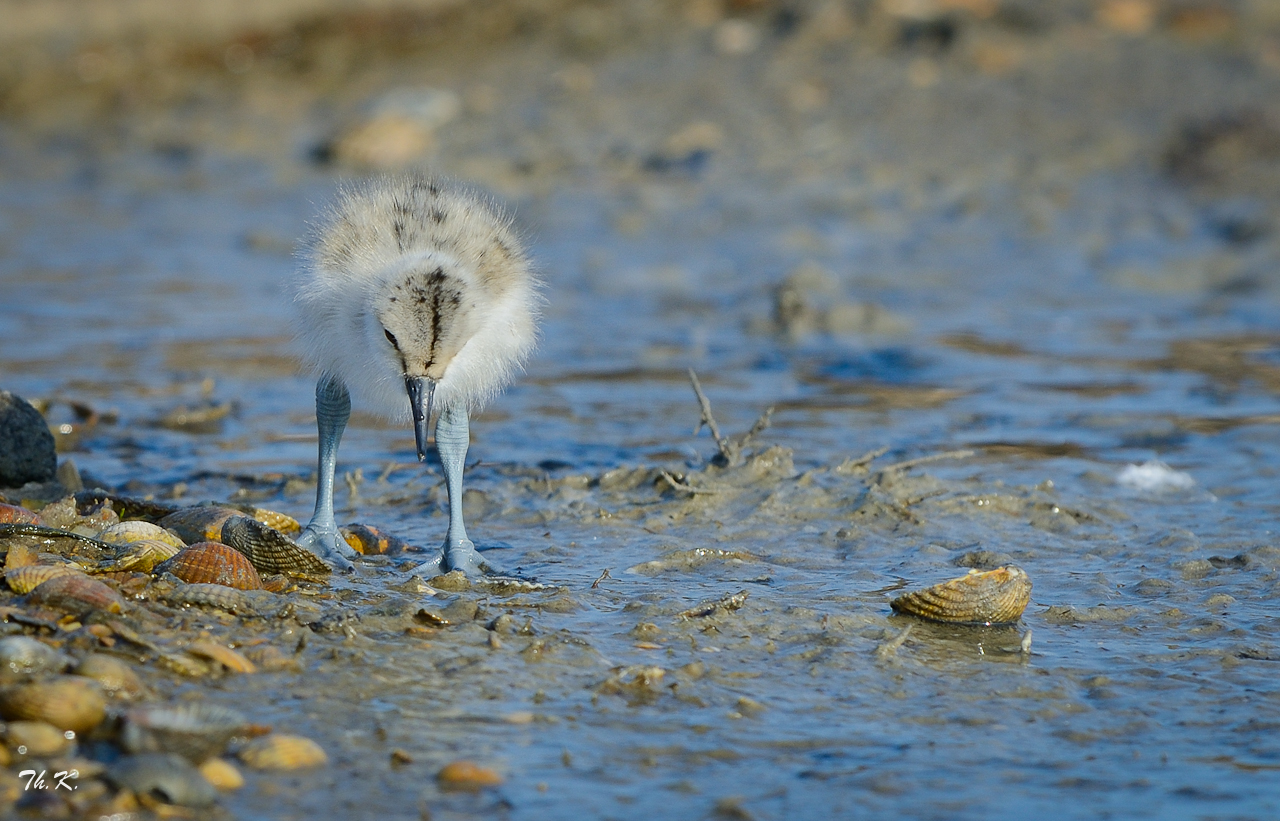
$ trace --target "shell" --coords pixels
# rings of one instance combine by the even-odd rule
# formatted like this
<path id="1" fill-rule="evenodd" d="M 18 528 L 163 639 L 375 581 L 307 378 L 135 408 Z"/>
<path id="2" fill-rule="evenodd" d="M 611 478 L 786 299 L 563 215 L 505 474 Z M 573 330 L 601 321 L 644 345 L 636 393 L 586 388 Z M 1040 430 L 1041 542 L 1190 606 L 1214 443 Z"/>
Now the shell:
<path id="1" fill-rule="evenodd" d="M 218 758 L 211 758 L 199 766 L 200 773 L 220 791 L 231 791 L 239 789 L 245 785 L 244 777 L 234 765 L 224 759 Z"/>
<path id="2" fill-rule="evenodd" d="M 286 514 L 249 505 L 236 505 L 235 507 L 242 513 L 267 526 L 286 534 L 299 533 L 302 528 L 298 520 Z"/>
<path id="3" fill-rule="evenodd" d="M 103 611 L 111 613 L 121 613 L 124 609 L 124 600 L 115 590 L 103 583 L 80 574 L 58 576 L 35 587 L 27 596 L 27 603 L 62 610 L 72 614 L 82 615 L 95 611 Z"/>
<path id="4" fill-rule="evenodd" d="M 162 600 L 173 606 L 193 605 L 211 607 L 242 615 L 256 615 L 258 610 L 253 600 L 243 592 L 226 586 L 214 584 L 183 584 L 161 595 Z"/>
<path id="5" fill-rule="evenodd" d="M 65 754 L 74 744 L 74 735 L 68 739 L 66 732 L 44 721 L 26 721 L 20 720 L 7 723 L 4 730 L 4 738 L 6 746 L 19 756 L 44 757 Z"/>
<path id="6" fill-rule="evenodd" d="M 69 565 L 45 565 L 31 564 L 18 567 L 5 572 L 5 581 L 13 591 L 19 594 L 29 593 L 41 584 L 57 577 L 71 575 L 84 576 L 80 571 Z"/>
<path id="7" fill-rule="evenodd" d="M 38 563 L 38 553 L 27 545 L 17 543 L 13 543 L 9 547 L 8 551 L 6 555 L 4 567 L 6 572 L 21 567 L 31 565 Z"/>
<path id="8" fill-rule="evenodd" d="M 99 573 L 131 571 L 149 573 L 160 563 L 174 557 L 184 548 L 165 541 L 146 539 L 123 545 L 114 558 L 100 565 L 94 572 Z"/>
<path id="9" fill-rule="evenodd" d="M 228 647 L 209 641 L 198 641 L 190 644 L 186 649 L 190 654 L 217 662 L 232 671 L 240 673 L 256 673 L 256 666 L 242 654 Z"/>
<path id="10" fill-rule="evenodd" d="M 502 776 L 494 770 L 466 760 L 457 760 L 445 765 L 437 774 L 437 780 L 442 789 L 478 792 L 482 788 L 499 786 L 503 781 Z"/>
<path id="11" fill-rule="evenodd" d="M 224 523 L 231 517 L 244 515 L 240 512 L 230 508 L 211 506 L 196 506 L 181 509 L 162 518 L 158 523 L 160 527 L 173 531 L 184 542 L 188 544 L 210 541 L 218 541 Z"/>
<path id="12" fill-rule="evenodd" d="M 145 753 L 121 758 L 106 771 L 106 778 L 119 787 L 125 788 L 139 795 L 159 799 L 167 803 L 192 807 L 205 807 L 215 803 L 217 796 L 214 786 L 190 763 L 180 756 L 167 753 Z"/>
<path id="13" fill-rule="evenodd" d="M 125 713 L 120 743 L 129 752 L 171 752 L 197 763 L 220 754 L 232 738 L 245 733 L 249 723 L 245 716 L 237 711 L 213 704 L 195 702 L 171 706 L 155 705 L 136 707 Z"/>
<path id="14" fill-rule="evenodd" d="M 105 718 L 106 702 L 99 686 L 87 678 L 71 676 L 59 676 L 53 678 L 7 688 L 0 695 L 0 716 L 9 721 L 18 720 L 44 721 L 63 730 L 84 733 L 98 726 Z"/>
<path id="15" fill-rule="evenodd" d="M 113 545 L 125 545 L 142 541 L 157 541 L 171 545 L 181 550 L 186 545 L 177 536 L 160 526 L 149 522 L 135 520 L 116 523 L 105 528 L 97 534 L 97 538 L 102 542 Z"/>
<path id="16" fill-rule="evenodd" d="M 294 770 L 323 765 L 328 759 L 322 748 L 315 742 L 305 737 L 280 734 L 272 734 L 249 742 L 239 750 L 238 755 L 241 761 L 251 768 L 262 770 Z"/>
<path id="17" fill-rule="evenodd" d="M 171 573 L 186 582 L 194 584 L 217 584 L 244 590 L 255 590 L 263 588 L 257 571 L 245 555 L 230 547 L 216 542 L 201 542 L 184 549 L 172 558 L 154 567 L 156 573 Z"/>
<path id="18" fill-rule="evenodd" d="M 72 671 L 74 675 L 88 678 L 97 682 L 108 694 L 129 699 L 140 697 L 146 694 L 146 688 L 137 674 L 129 664 L 112 656 L 100 654 L 90 654 L 80 661 Z"/>
<path id="19" fill-rule="evenodd" d="M 25 508 L 17 506 L 5 504 L 0 504 L 0 522 L 9 523 L 35 524 L 39 522 L 39 518 L 37 514 Z"/>
<path id="20" fill-rule="evenodd" d="M 383 532 L 375 527 L 353 523 L 341 528 L 339 532 L 350 547 L 363 555 L 384 554 L 398 555 L 412 548 L 404 541 L 392 535 Z"/>
<path id="21" fill-rule="evenodd" d="M 222 529 L 222 542 L 242 552 L 259 571 L 265 573 L 284 573 L 308 575 L 325 575 L 331 573 L 331 568 L 317 556 L 296 543 L 280 532 L 247 517 L 238 516 L 227 520 Z"/>
<path id="22" fill-rule="evenodd" d="M 967 575 L 918 591 L 907 593 L 890 602 L 893 611 L 942 622 L 976 624 L 997 624 L 1018 621 L 1029 602 L 1032 585 L 1027 573 L 1015 566 L 1010 565 L 987 571 L 970 570 Z"/>
<path id="23" fill-rule="evenodd" d="M 12 680 L 26 676 L 47 672 L 60 672 L 68 667 L 73 661 L 70 657 L 36 639 L 25 636 L 10 636 L 0 640 L 0 680 Z"/>

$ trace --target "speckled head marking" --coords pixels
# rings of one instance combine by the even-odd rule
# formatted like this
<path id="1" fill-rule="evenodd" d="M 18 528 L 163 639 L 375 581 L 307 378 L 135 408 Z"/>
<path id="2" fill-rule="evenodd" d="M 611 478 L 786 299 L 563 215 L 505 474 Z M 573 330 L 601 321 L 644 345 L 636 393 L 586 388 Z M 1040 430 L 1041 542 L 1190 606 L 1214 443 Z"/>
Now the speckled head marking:
<path id="1" fill-rule="evenodd" d="M 465 296 L 474 289 L 474 277 L 455 261 L 441 255 L 431 255 L 387 280 L 374 299 L 374 315 L 381 326 L 385 342 L 398 358 L 403 376 L 420 376 L 439 381 L 461 349 L 482 326 L 477 313 L 478 302 Z"/>

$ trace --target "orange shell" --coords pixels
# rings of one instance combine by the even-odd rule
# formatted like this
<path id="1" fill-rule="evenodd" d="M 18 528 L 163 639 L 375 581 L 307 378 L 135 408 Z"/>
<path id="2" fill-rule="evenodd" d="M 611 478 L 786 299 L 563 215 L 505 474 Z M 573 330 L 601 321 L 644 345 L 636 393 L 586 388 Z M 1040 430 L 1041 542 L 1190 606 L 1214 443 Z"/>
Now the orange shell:
<path id="1" fill-rule="evenodd" d="M 29 564 L 6 571 L 4 575 L 6 582 L 13 591 L 20 594 L 29 593 L 39 585 L 56 577 L 70 575 L 84 575 L 70 565 L 49 565 Z"/>
<path id="2" fill-rule="evenodd" d="M 304 737 L 280 734 L 272 734 L 249 742 L 239 750 L 238 755 L 242 762 L 253 768 L 263 770 L 297 770 L 321 765 L 327 763 L 327 757 L 322 748 L 315 742 Z"/>
<path id="3" fill-rule="evenodd" d="M 202 542 L 186 548 L 173 557 L 153 567 L 156 573 L 168 572 L 189 583 L 196 584 L 207 583 L 218 584 L 243 590 L 262 590 L 262 583 L 258 572 L 243 554 L 232 548 L 218 542 Z"/>
<path id="4" fill-rule="evenodd" d="M 437 774 L 437 781 L 443 789 L 476 792 L 485 787 L 494 787 L 500 785 L 503 781 L 502 776 L 494 770 L 466 760 L 457 760 L 445 765 Z"/>
<path id="5" fill-rule="evenodd" d="M 161 527 L 173 531 L 184 542 L 188 544 L 219 540 L 222 527 L 226 520 L 234 516 L 242 516 L 241 512 L 233 509 L 213 506 L 195 506 L 178 510 L 161 519 L 158 523 Z"/>
<path id="6" fill-rule="evenodd" d="M 1016 566 L 1009 565 L 988 571 L 970 570 L 967 575 L 918 591 L 905 594 L 890 602 L 893 611 L 942 622 L 976 624 L 997 624 L 1014 622 L 1019 619 L 1029 603 L 1032 584 L 1026 573 Z"/>
<path id="7" fill-rule="evenodd" d="M 124 602 L 120 595 L 106 584 L 77 573 L 55 577 L 35 587 L 27 596 L 27 603 L 46 606 L 76 614 L 82 614 L 97 610 L 113 613 L 121 613 L 124 608 Z"/>
<path id="8" fill-rule="evenodd" d="M 17 506 L 5 504 L 0 504 L 0 523 L 35 524 L 39 522 L 39 518 L 37 514 L 25 508 Z"/>
<path id="9" fill-rule="evenodd" d="M 403 541 L 374 527 L 354 523 L 340 528 L 340 533 L 348 545 L 363 555 L 384 554 L 398 554 L 403 553 L 408 545 Z"/>

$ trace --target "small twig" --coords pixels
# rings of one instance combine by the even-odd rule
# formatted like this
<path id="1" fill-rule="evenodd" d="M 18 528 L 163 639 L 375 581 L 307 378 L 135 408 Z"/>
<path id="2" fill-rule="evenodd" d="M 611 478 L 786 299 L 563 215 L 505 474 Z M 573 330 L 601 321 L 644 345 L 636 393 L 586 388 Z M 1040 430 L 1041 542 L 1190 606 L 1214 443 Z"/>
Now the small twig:
<path id="1" fill-rule="evenodd" d="M 709 428 L 714 439 L 718 442 L 723 438 L 711 410 L 711 406 L 701 387 L 700 383 L 693 369 L 689 367 L 688 372 L 697 398 L 700 406 L 701 418 L 693 433 L 697 435 L 705 424 Z"/>
<path id="2" fill-rule="evenodd" d="M 867 465 L 876 459 L 888 452 L 890 448 L 886 445 L 877 449 L 870 451 L 855 459 L 843 462 L 839 467 L 845 469 L 850 469 Z"/>
<path id="3" fill-rule="evenodd" d="M 603 580 L 612 580 L 609 569 L 607 567 L 596 580 L 591 585 L 591 589 L 597 589 Z"/>
<path id="4" fill-rule="evenodd" d="M 874 653 L 877 658 L 887 658 L 895 655 L 897 651 L 903 644 L 911 632 L 913 625 L 908 624 L 900 633 L 893 638 L 885 641 L 876 647 Z"/>
<path id="5" fill-rule="evenodd" d="M 975 455 L 975 450 L 955 450 L 926 456 L 891 464 L 881 468 L 881 473 L 886 473 L 890 471 L 903 471 L 922 464 L 945 460 L 966 458 Z"/>
<path id="6" fill-rule="evenodd" d="M 758 434 L 771 426 L 771 418 L 775 410 L 774 406 L 770 406 L 764 412 L 755 422 L 751 428 L 737 440 L 737 447 L 740 449 L 744 447 Z"/>

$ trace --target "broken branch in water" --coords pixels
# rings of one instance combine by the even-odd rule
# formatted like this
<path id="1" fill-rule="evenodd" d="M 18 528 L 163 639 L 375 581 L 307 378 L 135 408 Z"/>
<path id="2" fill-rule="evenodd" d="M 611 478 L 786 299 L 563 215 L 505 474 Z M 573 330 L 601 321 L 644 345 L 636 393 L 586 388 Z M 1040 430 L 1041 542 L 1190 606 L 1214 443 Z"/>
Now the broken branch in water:
<path id="1" fill-rule="evenodd" d="M 756 420 L 751 429 L 736 439 L 723 435 L 712 413 L 710 402 L 703 391 L 695 372 L 690 368 L 688 372 L 700 407 L 700 420 L 694 431 L 695 436 L 705 424 L 709 429 L 718 446 L 720 459 L 729 466 L 737 466 L 743 462 L 742 452 L 755 436 L 770 426 L 774 407 L 770 407 Z"/>

